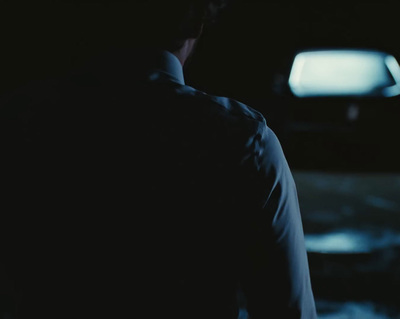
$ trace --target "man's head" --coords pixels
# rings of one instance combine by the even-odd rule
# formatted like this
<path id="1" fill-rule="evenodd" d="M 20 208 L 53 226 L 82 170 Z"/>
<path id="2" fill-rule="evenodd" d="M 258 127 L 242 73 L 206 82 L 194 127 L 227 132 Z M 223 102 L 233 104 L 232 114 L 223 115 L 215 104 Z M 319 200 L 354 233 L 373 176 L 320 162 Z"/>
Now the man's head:
<path id="1" fill-rule="evenodd" d="M 141 34 L 137 39 L 137 44 L 140 46 L 167 50 L 174 53 L 181 53 L 183 57 L 180 62 L 183 64 L 186 55 L 190 55 L 195 45 L 196 41 L 202 33 L 203 29 L 214 23 L 220 11 L 226 4 L 227 0 L 146 0 L 142 2 L 141 9 L 137 11 L 139 24 L 135 24 L 142 29 L 136 31 Z"/>

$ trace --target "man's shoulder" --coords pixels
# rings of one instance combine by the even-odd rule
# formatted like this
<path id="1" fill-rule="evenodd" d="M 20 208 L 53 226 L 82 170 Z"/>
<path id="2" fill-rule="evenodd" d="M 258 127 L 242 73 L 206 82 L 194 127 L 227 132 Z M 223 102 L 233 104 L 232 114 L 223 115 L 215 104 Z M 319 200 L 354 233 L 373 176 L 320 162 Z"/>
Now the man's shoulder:
<path id="1" fill-rule="evenodd" d="M 194 88 L 190 86 L 182 86 L 177 89 L 178 94 L 189 99 L 191 99 L 202 105 L 211 107 L 214 111 L 222 116 L 229 118 L 233 120 L 240 120 L 250 122 L 252 122 L 256 125 L 263 125 L 266 121 L 264 116 L 261 112 L 242 102 L 234 98 L 229 97 L 210 94 L 200 90 Z"/>

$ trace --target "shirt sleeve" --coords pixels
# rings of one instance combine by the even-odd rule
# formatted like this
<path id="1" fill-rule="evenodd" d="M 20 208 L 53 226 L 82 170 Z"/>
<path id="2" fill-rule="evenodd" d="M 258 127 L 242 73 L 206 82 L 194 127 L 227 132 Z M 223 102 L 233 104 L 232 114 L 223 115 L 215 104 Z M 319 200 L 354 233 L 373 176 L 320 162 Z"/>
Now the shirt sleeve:
<path id="1" fill-rule="evenodd" d="M 247 303 L 247 310 L 251 319 L 265 318 L 304 319 L 313 319 L 317 317 L 312 289 L 299 204 L 294 180 L 278 139 L 274 133 L 264 124 L 259 127 L 258 134 L 253 137 L 251 162 L 256 171 L 256 187 L 264 190 L 264 198 L 259 207 L 255 211 L 248 226 L 246 245 L 246 254 L 242 287 Z"/>

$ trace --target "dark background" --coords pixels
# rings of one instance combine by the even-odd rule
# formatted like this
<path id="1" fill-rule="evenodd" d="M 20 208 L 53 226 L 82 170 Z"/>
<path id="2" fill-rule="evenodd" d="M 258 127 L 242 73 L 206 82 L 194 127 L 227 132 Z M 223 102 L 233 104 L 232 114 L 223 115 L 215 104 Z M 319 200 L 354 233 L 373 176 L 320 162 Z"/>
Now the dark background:
<path id="1" fill-rule="evenodd" d="M 325 1 L 309 3 L 305 2 L 277 2 L 232 0 L 215 25 L 205 30 L 190 64 L 186 68 L 186 83 L 209 93 L 231 97 L 246 103 L 264 114 L 270 127 L 274 129 L 283 144 L 293 168 L 346 169 L 347 162 L 340 165 L 325 163 L 320 164 L 309 158 L 297 158 L 298 150 L 290 144 L 286 123 L 290 118 L 290 101 L 287 81 L 291 64 L 296 53 L 302 49 L 319 48 L 366 48 L 386 51 L 399 59 L 400 53 L 400 43 L 398 39 L 398 12 L 396 2 L 391 2 Z M 134 1 L 90 1 L 82 2 L 54 1 L 14 2 L 2 5 L 0 14 L 1 63 L 0 96 L 31 81 L 60 76 L 64 73 L 84 65 L 102 52 L 113 47 L 129 47 L 138 34 L 145 34 L 146 30 L 135 25 L 136 15 L 141 14 L 136 10 Z M 387 113 L 383 108 L 377 117 L 372 113 L 378 130 L 397 125 L 394 119 L 400 115 Z M 356 170 L 361 160 L 356 156 L 350 168 Z M 386 169 L 392 170 L 397 169 L 398 156 Z M 363 160 L 362 169 L 375 170 L 372 165 Z M 338 148 L 337 152 L 351 152 L 351 146 Z M 392 135 L 387 141 L 389 147 L 394 139 Z M 332 161 L 339 164 L 340 158 L 332 157 Z M 386 158 L 393 158 L 392 154 L 386 154 Z M 381 161 L 380 170 L 384 167 Z"/>
<path id="2" fill-rule="evenodd" d="M 285 124 L 291 119 L 287 101 L 292 101 L 286 83 L 294 55 L 301 49 L 347 47 L 378 49 L 390 53 L 400 61 L 399 13 L 396 2 L 321 1 L 312 3 L 294 2 L 240 1 L 236 0 L 222 13 L 218 22 L 206 30 L 199 42 L 197 50 L 186 70 L 186 83 L 212 94 L 233 97 L 261 111 L 280 139 L 297 183 L 306 236 L 327 234 L 345 228 L 351 231 L 371 230 L 377 236 L 388 230 L 396 234 L 400 232 L 400 182 L 398 162 L 394 155 L 398 151 L 396 131 L 390 130 L 391 135 L 382 135 L 376 142 L 391 150 L 391 154 L 376 152 L 381 161 L 376 163 L 377 157 L 364 156 L 353 144 L 331 149 L 325 137 L 332 138 L 337 143 L 335 131 L 324 136 L 313 133 L 306 135 L 302 143 L 297 143 L 296 135 L 288 135 Z M 82 4 L 61 2 L 35 2 L 28 3 L 20 2 L 2 3 L 0 9 L 0 97 L 32 81 L 55 78 L 84 65 L 101 53 L 114 46 L 129 46 L 135 35 L 146 30 L 132 30 L 131 21 L 136 15 L 134 2 L 99 2 Z M 315 293 L 321 318 L 334 318 L 327 315 L 337 312 L 338 318 L 399 318 L 400 295 L 399 248 L 390 246 L 363 253 L 356 251 L 344 254 L 340 253 L 309 252 L 310 266 Z M 397 117 L 379 108 L 383 101 L 374 101 L 380 120 L 367 123 L 376 132 L 387 127 L 397 128 Z M 312 159 L 323 153 L 331 159 L 327 167 Z M 343 309 L 349 309 L 360 316 L 339 317 Z M 304 160 L 304 145 L 308 145 L 315 152 Z M 341 141 L 347 143 L 348 139 L 345 135 Z M 392 159 L 391 166 L 384 165 Z M 392 104 L 400 106 L 396 99 Z"/>

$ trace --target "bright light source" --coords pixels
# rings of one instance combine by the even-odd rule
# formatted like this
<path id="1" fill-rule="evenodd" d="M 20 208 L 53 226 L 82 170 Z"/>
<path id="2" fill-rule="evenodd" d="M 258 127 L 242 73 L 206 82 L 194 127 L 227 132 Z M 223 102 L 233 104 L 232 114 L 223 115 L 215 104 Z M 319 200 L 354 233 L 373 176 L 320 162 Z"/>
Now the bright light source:
<path id="1" fill-rule="evenodd" d="M 297 97 L 330 96 L 381 96 L 386 97 L 400 95 L 400 66 L 394 57 L 383 52 L 363 50 L 352 50 L 338 49 L 336 50 L 327 50 L 305 51 L 298 54 L 295 57 L 289 79 L 289 84 L 292 91 Z"/>

